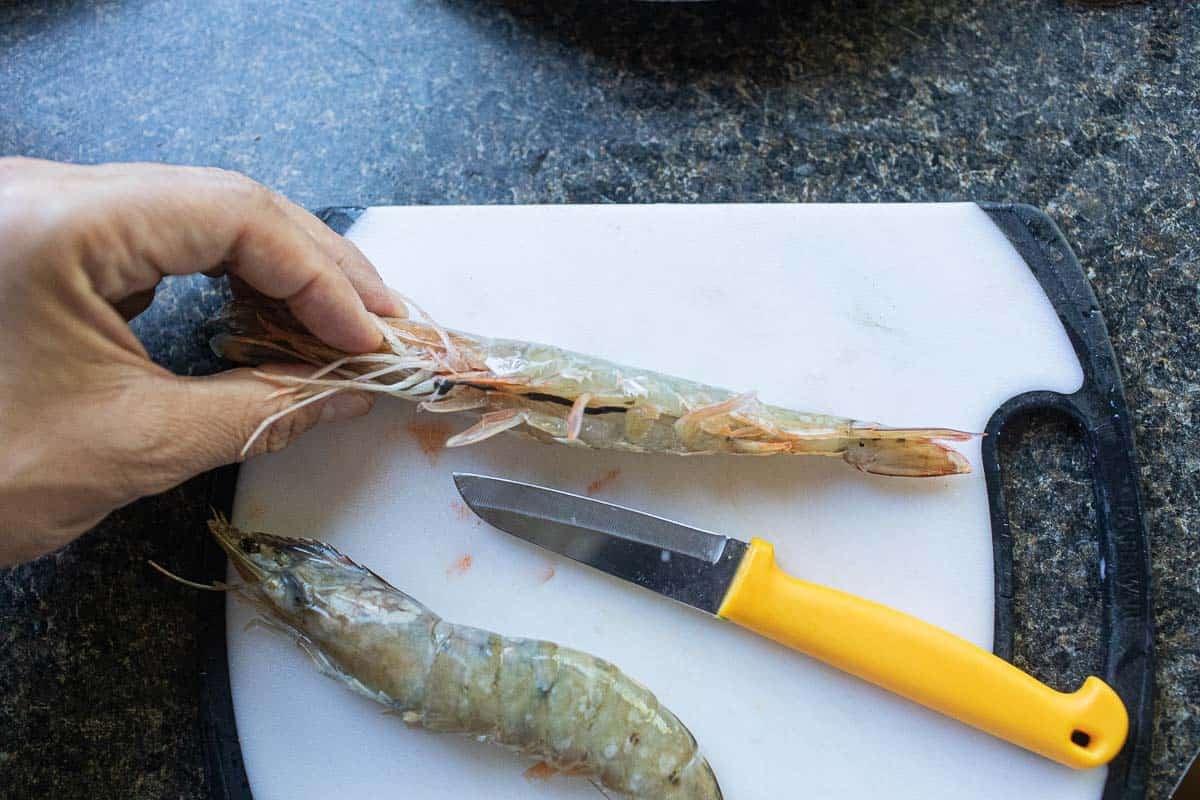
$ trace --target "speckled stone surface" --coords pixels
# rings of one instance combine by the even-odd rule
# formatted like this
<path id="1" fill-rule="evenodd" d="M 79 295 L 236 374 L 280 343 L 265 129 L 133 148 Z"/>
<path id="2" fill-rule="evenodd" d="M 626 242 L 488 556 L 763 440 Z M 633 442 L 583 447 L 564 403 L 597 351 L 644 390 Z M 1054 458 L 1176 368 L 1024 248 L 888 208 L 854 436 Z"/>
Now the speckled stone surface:
<path id="1" fill-rule="evenodd" d="M 746 201 L 1014 200 L 1041 206 L 1060 224 L 1093 282 L 1120 361 L 1139 446 L 1156 590 L 1158 686 L 1151 798 L 1163 798 L 1200 740 L 1200 572 L 1200 461 L 1195 444 L 1200 425 L 1200 3 L 1178 1 L 1101 7 L 1048 0 L 649 4 L 587 0 L 384 0 L 367 3 L 0 0 L 0 151 L 78 161 L 149 160 L 220 165 L 246 172 L 304 204 Z M 148 572 L 146 557 L 186 569 L 206 507 L 203 478 L 120 511 L 64 552 L 0 574 L 0 795 L 18 797 L 200 798 L 205 777 L 196 703 L 196 597 Z M 1007 484 L 1023 510 L 1016 517 L 1018 661 L 1057 687 L 1073 686 L 1099 660 L 1095 591 L 1087 473 L 1065 425 L 1035 419 L 1008 446 Z M 178 371 L 201 375 L 219 366 L 206 350 L 203 321 L 220 289 L 194 278 L 168 286 L 136 327 L 156 359 Z"/>

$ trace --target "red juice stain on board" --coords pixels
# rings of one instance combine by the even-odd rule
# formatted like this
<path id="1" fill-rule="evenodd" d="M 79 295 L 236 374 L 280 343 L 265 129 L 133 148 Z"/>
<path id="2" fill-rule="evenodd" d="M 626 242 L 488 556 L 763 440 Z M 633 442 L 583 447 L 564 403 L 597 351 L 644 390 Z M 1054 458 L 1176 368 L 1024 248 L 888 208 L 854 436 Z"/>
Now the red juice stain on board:
<path id="1" fill-rule="evenodd" d="M 451 434 L 451 427 L 445 422 L 412 422 L 407 425 L 407 431 L 417 442 L 421 450 L 427 457 L 431 465 L 436 463 L 441 451 L 445 448 L 445 442 Z"/>
<path id="2" fill-rule="evenodd" d="M 589 497 L 607 488 L 617 479 L 620 474 L 620 470 L 615 468 L 610 470 L 596 480 L 589 484 L 585 491 Z"/>
<path id="3" fill-rule="evenodd" d="M 471 567 L 473 563 L 473 557 L 469 554 L 464 554 L 447 570 L 447 574 L 452 576 L 465 574 Z"/>
<path id="4" fill-rule="evenodd" d="M 464 502 L 457 500 L 451 502 L 450 506 L 454 511 L 457 518 L 463 521 L 469 520 L 475 516 L 469 507 Z"/>

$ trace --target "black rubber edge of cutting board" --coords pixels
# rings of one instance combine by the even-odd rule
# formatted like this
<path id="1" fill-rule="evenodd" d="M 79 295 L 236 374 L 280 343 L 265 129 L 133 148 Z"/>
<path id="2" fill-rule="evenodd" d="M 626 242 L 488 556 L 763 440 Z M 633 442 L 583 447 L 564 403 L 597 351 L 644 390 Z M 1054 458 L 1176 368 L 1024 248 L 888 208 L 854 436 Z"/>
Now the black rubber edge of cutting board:
<path id="1" fill-rule="evenodd" d="M 983 444 L 983 460 L 988 490 L 994 543 L 995 595 L 994 651 L 1010 661 L 1013 653 L 1013 554 L 1011 529 L 1003 494 L 998 457 L 999 439 L 1009 421 L 1034 410 L 1055 410 L 1076 420 L 1083 434 L 1091 467 L 1101 559 L 1102 613 L 1101 618 L 1105 681 L 1116 690 L 1128 710 L 1130 725 L 1126 746 L 1110 766 L 1102 800 L 1139 800 L 1146 795 L 1152 736 L 1154 659 L 1149 544 L 1142 513 L 1134 437 L 1117 363 L 1097 300 L 1063 234 L 1043 211 L 1027 205 L 986 203 L 981 206 L 1030 267 L 1051 302 L 1079 358 L 1084 376 L 1082 388 L 1069 396 L 1040 390 L 1020 395 L 1004 403 L 990 418 Z"/>
<path id="2" fill-rule="evenodd" d="M 1153 636 L 1148 539 L 1143 522 L 1133 436 L 1117 364 L 1095 296 L 1062 233 L 1047 215 L 1032 206 L 981 202 L 980 206 L 1003 232 L 1033 272 L 1056 311 L 1084 368 L 1083 388 L 1071 395 L 1040 391 L 1020 395 L 1004 403 L 991 417 L 983 444 L 983 459 L 990 506 L 994 545 L 995 587 L 994 651 L 1011 661 L 1014 629 L 1012 535 L 1003 495 L 998 458 L 998 442 L 1008 422 L 1031 411 L 1048 408 L 1070 415 L 1084 432 L 1093 474 L 1103 574 L 1102 638 L 1105 645 L 1104 678 L 1123 699 L 1131 719 L 1127 744 L 1110 766 L 1102 800 L 1144 800 L 1152 735 Z M 211 800 L 249 800 L 252 796 L 242 760 L 229 681 L 223 593 L 200 593 L 200 712 L 207 767 L 207 793 Z M 210 504 L 214 510 L 231 515 L 237 478 L 236 465 L 211 473 Z M 224 580 L 225 557 L 205 530 L 202 535 L 201 571 L 205 580 Z M 316 212 L 319 218 L 340 234 L 345 234 L 365 209 L 358 207 L 330 207 Z"/>

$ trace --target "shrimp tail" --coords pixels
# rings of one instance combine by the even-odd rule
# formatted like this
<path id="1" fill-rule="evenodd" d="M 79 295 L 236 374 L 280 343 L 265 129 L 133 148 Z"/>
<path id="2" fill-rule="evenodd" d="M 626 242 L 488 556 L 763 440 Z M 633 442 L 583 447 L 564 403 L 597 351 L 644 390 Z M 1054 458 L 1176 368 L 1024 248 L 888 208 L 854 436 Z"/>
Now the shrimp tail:
<path id="1" fill-rule="evenodd" d="M 973 438 L 973 434 L 943 429 L 880 429 L 862 429 L 860 438 L 849 442 L 843 453 L 843 460 L 863 472 L 876 475 L 904 477 L 933 477 L 970 473 L 970 463 L 963 455 L 936 440 L 942 439 L 961 440 Z"/>

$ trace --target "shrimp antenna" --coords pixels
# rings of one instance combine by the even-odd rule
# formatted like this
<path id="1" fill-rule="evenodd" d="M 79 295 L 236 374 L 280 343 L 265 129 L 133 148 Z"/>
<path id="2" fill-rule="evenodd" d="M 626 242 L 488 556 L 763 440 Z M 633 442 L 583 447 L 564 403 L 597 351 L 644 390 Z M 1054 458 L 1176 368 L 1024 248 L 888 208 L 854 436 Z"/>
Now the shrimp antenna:
<path id="1" fill-rule="evenodd" d="M 241 586 L 228 585 L 220 583 L 215 583 L 211 585 L 203 584 L 186 579 L 171 572 L 152 560 L 148 560 L 148 564 L 153 568 L 170 579 L 182 584 L 196 589 L 219 592 L 225 592 L 242 588 Z"/>
<path id="2" fill-rule="evenodd" d="M 269 416 L 257 427 L 241 450 L 239 456 L 243 459 L 260 435 L 278 420 L 296 411 L 305 406 L 323 399 L 341 391 L 339 387 L 319 392 L 305 399 L 299 401 Z"/>

